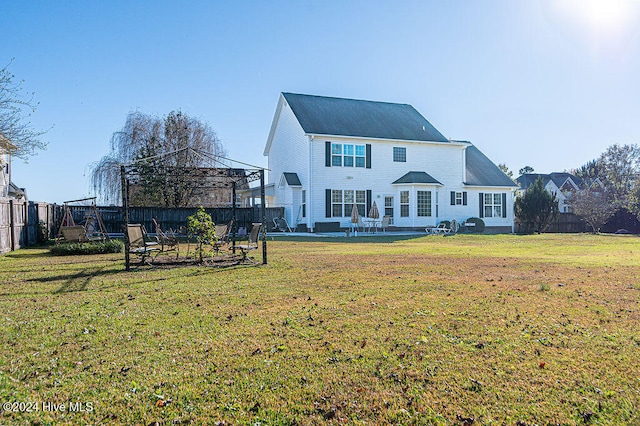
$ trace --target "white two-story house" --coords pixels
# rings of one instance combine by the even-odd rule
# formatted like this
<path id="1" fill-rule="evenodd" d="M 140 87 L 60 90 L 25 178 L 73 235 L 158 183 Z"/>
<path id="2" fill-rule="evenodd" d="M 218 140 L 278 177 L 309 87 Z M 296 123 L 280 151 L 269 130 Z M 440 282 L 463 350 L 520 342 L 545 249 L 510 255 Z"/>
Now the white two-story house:
<path id="1" fill-rule="evenodd" d="M 281 93 L 264 152 L 268 159 L 268 190 L 270 206 L 284 206 L 286 219 L 291 226 L 304 225 L 311 231 L 333 227 L 347 228 L 350 224 L 352 208 L 356 205 L 361 216 L 366 216 L 375 201 L 381 216 L 389 216 L 392 227 L 400 229 L 423 229 L 427 226 L 436 226 L 440 221 L 456 219 L 459 223 L 471 217 L 483 218 L 488 232 L 513 232 L 513 201 L 516 185 L 472 143 L 447 139 L 410 105 L 285 93 Z"/>

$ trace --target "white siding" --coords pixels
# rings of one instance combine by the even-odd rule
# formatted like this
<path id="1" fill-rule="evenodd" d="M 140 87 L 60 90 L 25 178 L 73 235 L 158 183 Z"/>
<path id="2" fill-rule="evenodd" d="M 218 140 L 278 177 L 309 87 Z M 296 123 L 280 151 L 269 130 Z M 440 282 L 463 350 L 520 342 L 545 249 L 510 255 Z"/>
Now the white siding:
<path id="1" fill-rule="evenodd" d="M 285 207 L 285 217 L 290 225 L 295 228 L 300 201 L 300 188 L 292 188 L 285 184 L 281 185 L 281 180 L 284 172 L 296 173 L 302 184 L 302 189 L 308 188 L 309 182 L 309 138 L 305 135 L 303 130 L 289 106 L 282 99 L 275 119 L 273 135 L 268 154 L 268 183 L 274 183 L 274 197 L 272 206 Z"/>
<path id="2" fill-rule="evenodd" d="M 429 225 L 435 226 L 442 220 L 455 219 L 460 222 L 479 215 L 479 193 L 507 193 L 507 218 L 484 218 L 487 227 L 513 227 L 513 188 L 477 187 L 464 186 L 465 174 L 465 143 L 436 143 L 375 140 L 337 137 L 307 136 L 282 96 L 273 123 L 268 147 L 269 183 L 274 183 L 274 205 L 285 207 L 286 217 L 291 227 L 295 226 L 299 208 L 301 190 L 307 190 L 307 216 L 303 221 L 309 228 L 313 228 L 316 222 L 340 222 L 342 227 L 349 227 L 351 215 L 340 217 L 326 217 L 326 190 L 370 190 L 382 217 L 384 213 L 384 196 L 394 196 L 394 225 L 400 227 L 411 227 L 422 228 Z M 326 167 L 325 162 L 325 142 L 359 145 L 371 144 L 371 168 L 349 167 Z M 443 185 L 423 184 L 392 184 L 410 171 L 426 172 Z M 417 217 L 417 191 L 431 191 L 432 215 L 428 217 Z M 283 172 L 292 172 L 298 175 L 303 188 L 292 188 L 287 185 L 280 185 Z M 405 218 L 401 217 L 400 194 L 402 190 L 410 190 L 410 216 Z M 467 205 L 450 205 L 450 191 L 467 192 Z M 406 147 L 406 162 L 393 162 L 393 147 Z"/>

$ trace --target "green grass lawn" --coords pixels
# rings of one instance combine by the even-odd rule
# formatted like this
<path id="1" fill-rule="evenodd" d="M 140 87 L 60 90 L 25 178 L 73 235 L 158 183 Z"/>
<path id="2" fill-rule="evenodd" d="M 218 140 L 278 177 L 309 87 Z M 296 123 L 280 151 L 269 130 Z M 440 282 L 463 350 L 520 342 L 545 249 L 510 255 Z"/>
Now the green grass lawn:
<path id="1" fill-rule="evenodd" d="M 499 425 L 596 424 L 640 424 L 640 238 L 625 236 L 560 235 L 516 236 L 457 235 L 452 237 L 331 239 L 280 239 L 269 243 L 269 265 L 228 269 L 200 267 L 140 269 L 125 273 L 123 255 L 55 257 L 40 249 L 21 250 L 0 257 L 0 402 L 37 403 L 33 412 L 0 411 L 0 424 L 317 424 L 495 424 Z"/>

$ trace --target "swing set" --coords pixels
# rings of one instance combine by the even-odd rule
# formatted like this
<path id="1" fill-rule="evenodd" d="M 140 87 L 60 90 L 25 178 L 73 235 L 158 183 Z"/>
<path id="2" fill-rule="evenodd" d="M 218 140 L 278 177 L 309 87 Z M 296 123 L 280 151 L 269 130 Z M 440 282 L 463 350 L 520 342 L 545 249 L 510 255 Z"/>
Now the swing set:
<path id="1" fill-rule="evenodd" d="M 63 203 L 64 213 L 59 228 L 58 234 L 56 240 L 58 242 L 75 242 L 104 241 L 109 239 L 107 231 L 96 205 L 96 197 L 92 197 L 75 200 L 66 201 Z M 76 224 L 71 207 L 72 204 L 81 208 L 81 202 L 91 201 L 91 205 L 86 207 L 84 214 L 84 224 Z"/>

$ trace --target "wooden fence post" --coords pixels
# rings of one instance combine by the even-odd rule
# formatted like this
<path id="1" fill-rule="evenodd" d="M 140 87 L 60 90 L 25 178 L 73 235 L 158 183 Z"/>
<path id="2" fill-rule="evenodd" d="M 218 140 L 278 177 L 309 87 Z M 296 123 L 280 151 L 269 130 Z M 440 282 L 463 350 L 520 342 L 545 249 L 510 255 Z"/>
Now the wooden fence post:
<path id="1" fill-rule="evenodd" d="M 14 200 L 10 198 L 9 203 L 9 214 L 10 236 L 10 247 L 11 251 L 15 251 L 15 223 L 14 204 Z"/>

